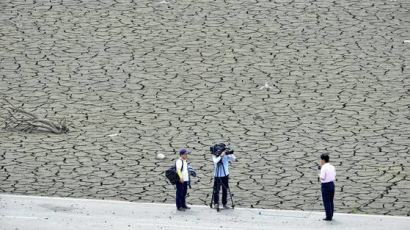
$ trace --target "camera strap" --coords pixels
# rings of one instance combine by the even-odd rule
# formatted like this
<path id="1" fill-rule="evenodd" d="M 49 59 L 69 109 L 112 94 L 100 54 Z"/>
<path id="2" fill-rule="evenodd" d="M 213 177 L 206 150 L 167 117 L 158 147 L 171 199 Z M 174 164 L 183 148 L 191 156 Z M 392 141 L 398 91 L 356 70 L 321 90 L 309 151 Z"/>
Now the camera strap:
<path id="1" fill-rule="evenodd" d="M 216 173 L 215 177 L 219 177 L 219 175 L 221 171 L 221 169 L 224 173 L 224 177 L 225 175 L 226 177 L 225 172 L 226 174 L 224 166 L 223 157 L 221 157 L 221 160 L 216 164 L 215 175 Z M 222 170 L 221 168 L 222 166 Z"/>

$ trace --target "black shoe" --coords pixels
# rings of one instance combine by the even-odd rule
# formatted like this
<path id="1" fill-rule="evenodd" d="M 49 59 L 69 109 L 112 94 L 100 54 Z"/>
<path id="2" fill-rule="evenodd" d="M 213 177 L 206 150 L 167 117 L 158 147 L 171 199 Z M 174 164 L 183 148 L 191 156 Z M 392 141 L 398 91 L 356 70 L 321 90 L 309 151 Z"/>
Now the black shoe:
<path id="1" fill-rule="evenodd" d="M 190 209 L 191 209 L 189 206 L 186 206 L 182 208 L 189 210 Z"/>
<path id="2" fill-rule="evenodd" d="M 325 218 L 322 220 L 327 221 L 332 221 L 332 219 Z"/>
<path id="3" fill-rule="evenodd" d="M 217 211 L 219 211 L 219 204 L 215 204 L 214 206 Z"/>
<path id="4" fill-rule="evenodd" d="M 230 209 L 232 207 L 226 206 L 228 205 L 223 205 L 223 208 L 226 209 Z"/>
<path id="5" fill-rule="evenodd" d="M 185 211 L 185 208 L 177 208 L 178 211 Z"/>

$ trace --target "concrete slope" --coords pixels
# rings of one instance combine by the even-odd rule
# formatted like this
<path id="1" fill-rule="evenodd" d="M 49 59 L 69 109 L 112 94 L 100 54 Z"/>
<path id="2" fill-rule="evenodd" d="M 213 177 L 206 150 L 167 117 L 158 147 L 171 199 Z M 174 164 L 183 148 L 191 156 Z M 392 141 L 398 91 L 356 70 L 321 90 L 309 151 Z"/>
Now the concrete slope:
<path id="1" fill-rule="evenodd" d="M 410 223 L 410 217 L 382 216 L 370 215 L 336 214 L 333 222 L 322 221 L 323 213 L 317 212 L 273 210 L 237 208 L 218 212 L 205 206 L 192 206 L 191 210 L 184 212 L 178 212 L 173 204 L 134 203 L 121 201 L 44 197 L 12 195 L 2 194 L 0 198 L 0 230 L 14 230 L 18 229 L 29 230 L 39 229 L 44 230 L 78 230 L 82 229 L 91 230 L 108 229 L 112 230 L 123 229 L 137 229 L 141 230 L 150 229 L 242 229 L 283 229 L 287 230 L 302 229 L 358 229 L 362 230 L 389 229 L 409 229 Z"/>

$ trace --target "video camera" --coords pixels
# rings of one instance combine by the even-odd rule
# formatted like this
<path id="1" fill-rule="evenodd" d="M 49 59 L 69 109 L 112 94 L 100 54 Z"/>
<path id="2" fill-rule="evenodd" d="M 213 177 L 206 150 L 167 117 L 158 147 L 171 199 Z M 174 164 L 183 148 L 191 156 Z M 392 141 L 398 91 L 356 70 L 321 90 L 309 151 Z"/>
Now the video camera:
<path id="1" fill-rule="evenodd" d="M 234 150 L 231 149 L 223 143 L 218 143 L 220 144 L 215 144 L 215 145 L 210 147 L 210 150 L 211 154 L 212 154 L 218 157 L 224 150 L 226 155 L 234 154 Z"/>

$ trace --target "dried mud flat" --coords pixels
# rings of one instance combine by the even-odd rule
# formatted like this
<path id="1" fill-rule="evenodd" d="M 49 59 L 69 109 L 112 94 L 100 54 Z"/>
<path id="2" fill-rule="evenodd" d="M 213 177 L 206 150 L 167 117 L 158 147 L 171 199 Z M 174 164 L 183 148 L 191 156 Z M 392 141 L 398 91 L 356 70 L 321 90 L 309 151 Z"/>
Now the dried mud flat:
<path id="1" fill-rule="evenodd" d="M 410 3 L 406 1 L 196 1 L 17 1 L 0 1 L 0 94 L 28 111 L 55 119 L 67 118 L 72 124 L 67 134 L 29 133 L 0 131 L 0 191 L 5 193 L 126 200 L 140 202 L 173 202 L 174 190 L 165 180 L 163 172 L 173 161 L 179 148 L 188 147 L 194 151 L 190 158 L 199 175 L 194 179 L 188 200 L 195 204 L 206 204 L 210 201 L 212 168 L 209 146 L 223 140 L 234 144 L 238 159 L 231 167 L 231 186 L 237 206 L 247 207 L 304 210 L 321 210 L 315 164 L 320 154 L 328 152 L 338 172 L 336 199 L 337 212 L 401 215 L 410 215 L 409 149 L 410 137 L 410 41 Z M 166 160 L 155 160 L 156 153 L 166 154 Z"/>

